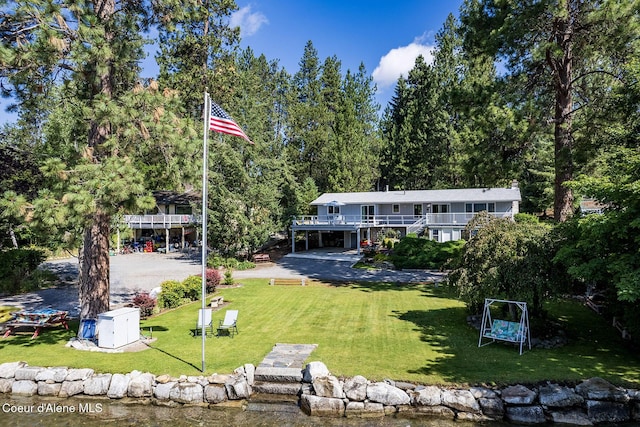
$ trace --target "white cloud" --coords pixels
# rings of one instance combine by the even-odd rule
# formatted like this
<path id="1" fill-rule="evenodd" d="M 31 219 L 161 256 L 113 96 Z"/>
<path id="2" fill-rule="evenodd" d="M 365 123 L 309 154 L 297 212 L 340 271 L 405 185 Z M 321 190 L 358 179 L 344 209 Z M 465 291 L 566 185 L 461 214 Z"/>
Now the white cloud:
<path id="1" fill-rule="evenodd" d="M 433 63 L 433 58 L 434 46 L 426 45 L 417 40 L 408 45 L 396 48 L 391 50 L 381 58 L 378 65 L 371 75 L 379 90 L 394 85 L 401 75 L 406 77 L 415 64 L 415 59 L 421 54 L 424 58 L 426 63 Z"/>
<path id="2" fill-rule="evenodd" d="M 260 12 L 251 13 L 251 5 L 240 8 L 239 10 L 232 13 L 230 19 L 230 28 L 240 27 L 241 33 L 241 37 L 247 37 L 253 35 L 260 29 L 263 24 L 268 24 L 268 20 L 265 15 Z"/>

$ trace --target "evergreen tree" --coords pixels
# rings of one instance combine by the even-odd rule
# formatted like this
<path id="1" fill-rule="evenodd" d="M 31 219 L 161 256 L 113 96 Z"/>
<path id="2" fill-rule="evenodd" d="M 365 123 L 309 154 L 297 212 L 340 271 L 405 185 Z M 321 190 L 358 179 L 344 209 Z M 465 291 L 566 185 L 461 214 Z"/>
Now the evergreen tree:
<path id="1" fill-rule="evenodd" d="M 588 82 L 597 74 L 618 74 L 617 66 L 633 53 L 633 42 L 637 37 L 637 1 L 624 2 L 610 1 L 606 2 L 574 0 L 563 1 L 547 0 L 534 3 L 516 0 L 505 1 L 483 0 L 467 0 L 463 6 L 461 17 L 466 33 L 467 46 L 473 46 L 474 50 L 505 59 L 507 67 L 516 82 L 523 84 L 522 89 L 526 92 L 548 93 L 554 101 L 545 103 L 549 96 L 536 97 L 539 101 L 538 108 L 549 116 L 548 121 L 553 124 L 554 136 L 554 218 L 562 222 L 572 214 L 574 197 L 571 188 L 565 184 L 574 176 L 575 165 L 574 151 L 576 136 L 580 131 L 576 128 L 576 115 L 585 104 L 594 102 L 598 94 Z"/>
<path id="2" fill-rule="evenodd" d="M 109 243 L 112 220 L 119 214 L 129 210 L 150 208 L 154 203 L 149 189 L 157 189 L 160 182 L 172 186 L 191 165 L 179 163 L 193 157 L 193 142 L 198 139 L 191 120 L 183 120 L 182 105 L 175 91 L 161 90 L 155 81 L 141 81 L 138 76 L 144 41 L 140 34 L 157 15 L 151 16 L 143 2 L 114 2 L 96 0 L 86 3 L 15 2 L 15 9 L 0 18 L 4 41 L 2 73 L 17 92 L 34 93 L 55 83 L 60 85 L 61 102 L 48 116 L 43 132 L 46 150 L 53 154 L 42 167 L 48 185 L 31 204 L 32 220 L 52 233 L 65 237 L 69 245 L 75 244 L 74 237 L 80 235 L 80 296 L 82 317 L 93 317 L 109 308 Z M 164 15 L 163 22 L 172 17 Z"/>

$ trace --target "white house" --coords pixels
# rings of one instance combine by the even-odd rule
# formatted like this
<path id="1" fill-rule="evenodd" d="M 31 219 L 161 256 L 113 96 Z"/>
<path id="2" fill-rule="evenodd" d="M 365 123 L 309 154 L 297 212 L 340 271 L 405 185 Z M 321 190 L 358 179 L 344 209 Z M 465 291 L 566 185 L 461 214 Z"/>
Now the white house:
<path id="1" fill-rule="evenodd" d="M 318 215 L 297 217 L 292 220 L 292 238 L 295 243 L 296 233 L 305 232 L 305 248 L 309 248 L 310 232 L 312 237 L 317 237 L 318 246 L 332 245 L 360 249 L 362 240 L 372 240 L 378 230 L 389 228 L 396 230 L 403 236 L 409 233 L 426 233 L 431 239 L 441 242 L 461 239 L 461 233 L 468 221 L 481 211 L 485 211 L 494 216 L 511 218 L 518 213 L 521 196 L 517 181 L 514 180 L 510 188 L 489 188 L 364 192 L 342 193 L 325 193 L 312 202 L 311 206 L 317 206 Z"/>

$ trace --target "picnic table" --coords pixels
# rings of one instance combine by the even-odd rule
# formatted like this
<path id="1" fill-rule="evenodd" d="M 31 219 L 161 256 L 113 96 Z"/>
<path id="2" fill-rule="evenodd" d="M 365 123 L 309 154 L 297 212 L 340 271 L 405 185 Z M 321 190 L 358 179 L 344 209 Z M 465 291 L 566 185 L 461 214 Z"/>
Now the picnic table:
<path id="1" fill-rule="evenodd" d="M 23 310 L 11 313 L 12 319 L 5 323 L 6 330 L 3 336 L 5 338 L 14 333 L 15 329 L 23 327 L 34 328 L 34 332 L 31 338 L 33 339 L 38 337 L 43 328 L 62 326 L 68 330 L 68 312 L 52 309 L 30 310 L 32 311 Z"/>

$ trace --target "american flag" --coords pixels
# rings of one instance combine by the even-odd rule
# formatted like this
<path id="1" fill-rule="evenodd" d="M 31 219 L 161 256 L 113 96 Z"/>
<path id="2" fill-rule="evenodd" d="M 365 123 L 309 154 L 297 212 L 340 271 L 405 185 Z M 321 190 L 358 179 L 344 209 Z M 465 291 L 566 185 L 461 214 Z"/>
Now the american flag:
<path id="1" fill-rule="evenodd" d="M 215 103 L 211 101 L 211 112 L 209 122 L 209 129 L 213 131 L 237 136 L 243 138 L 253 145 L 253 143 L 245 133 L 221 107 Z"/>

